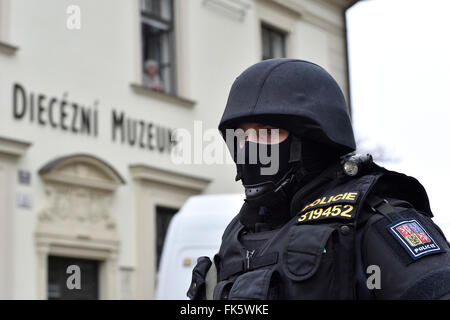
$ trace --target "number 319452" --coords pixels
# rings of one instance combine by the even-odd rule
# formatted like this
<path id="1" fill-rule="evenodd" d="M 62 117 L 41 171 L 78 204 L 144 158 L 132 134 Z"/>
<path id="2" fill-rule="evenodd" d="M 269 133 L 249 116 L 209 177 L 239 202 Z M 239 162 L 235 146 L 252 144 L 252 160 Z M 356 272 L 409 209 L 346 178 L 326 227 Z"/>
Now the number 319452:
<path id="1" fill-rule="evenodd" d="M 348 205 L 337 204 L 339 205 L 330 206 L 326 208 L 320 208 L 313 210 L 311 210 L 300 216 L 298 222 L 321 219 L 334 217 L 351 218 L 353 217 L 349 213 L 353 211 L 354 207 L 355 206 L 347 204 Z"/>

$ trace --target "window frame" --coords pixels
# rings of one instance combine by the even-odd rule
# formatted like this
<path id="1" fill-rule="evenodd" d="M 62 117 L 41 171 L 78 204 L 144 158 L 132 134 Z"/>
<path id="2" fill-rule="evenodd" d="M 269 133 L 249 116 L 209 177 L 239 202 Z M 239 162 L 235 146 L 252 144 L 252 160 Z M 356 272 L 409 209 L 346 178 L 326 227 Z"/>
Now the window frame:
<path id="1" fill-rule="evenodd" d="M 139 1 L 139 16 L 140 20 L 139 24 L 140 28 L 140 42 L 141 52 L 140 71 L 141 79 L 140 83 L 143 85 L 142 78 L 144 71 L 144 64 L 147 58 L 145 56 L 145 38 L 143 30 L 143 24 L 145 24 L 143 17 L 157 22 L 167 26 L 167 31 L 166 31 L 168 38 L 168 50 L 169 52 L 168 63 L 162 63 L 158 60 L 159 75 L 162 76 L 162 70 L 165 68 L 169 68 L 169 80 L 164 79 L 164 82 L 168 81 L 170 89 L 161 91 L 161 93 L 170 95 L 177 96 L 178 92 L 177 79 L 176 50 L 176 40 L 175 9 L 176 1 L 172 0 L 168 0 L 170 3 L 170 14 L 171 20 L 167 20 L 156 14 L 143 10 L 143 1 Z M 149 90 L 160 92 L 144 86 L 143 86 Z"/>
<path id="2" fill-rule="evenodd" d="M 282 58 L 288 57 L 287 56 L 287 42 L 288 32 L 263 21 L 262 20 L 260 24 L 261 36 L 261 59 L 264 60 L 270 59 L 274 58 L 273 53 L 273 34 L 276 34 L 281 35 L 282 41 Z M 265 56 L 264 47 L 264 35 L 265 31 L 269 32 L 270 52 L 270 57 Z"/>
<path id="3" fill-rule="evenodd" d="M 11 16 L 11 4 L 10 0 L 0 0 L 0 53 L 12 54 L 16 52 L 19 48 L 15 45 L 10 42 Z"/>
<path id="4" fill-rule="evenodd" d="M 156 237 L 155 245 L 156 259 L 156 271 L 158 272 L 161 261 L 164 245 L 166 241 L 168 230 L 170 223 L 175 215 L 181 208 L 170 207 L 158 204 L 157 203 L 155 207 L 156 229 L 155 235 Z M 167 225 L 164 225 L 164 222 L 168 222 Z M 164 219 L 168 219 L 168 221 L 163 221 Z M 164 230 L 159 229 L 162 226 Z"/>

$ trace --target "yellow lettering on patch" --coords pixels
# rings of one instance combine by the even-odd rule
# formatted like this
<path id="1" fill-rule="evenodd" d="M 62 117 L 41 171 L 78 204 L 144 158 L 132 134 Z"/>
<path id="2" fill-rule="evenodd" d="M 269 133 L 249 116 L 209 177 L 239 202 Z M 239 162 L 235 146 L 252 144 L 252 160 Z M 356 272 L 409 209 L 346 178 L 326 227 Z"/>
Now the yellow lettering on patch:
<path id="1" fill-rule="evenodd" d="M 348 200 L 355 200 L 355 196 L 356 197 L 358 193 L 356 192 L 352 192 L 348 193 L 348 194 L 346 198 Z"/>
<path id="2" fill-rule="evenodd" d="M 304 212 L 306 209 L 314 207 L 318 205 L 321 205 L 328 204 L 342 200 L 343 201 L 347 200 L 348 201 L 356 201 L 356 197 L 357 197 L 359 193 L 357 192 L 345 192 L 347 193 L 322 197 L 315 200 L 315 201 L 308 204 L 299 212 Z"/>

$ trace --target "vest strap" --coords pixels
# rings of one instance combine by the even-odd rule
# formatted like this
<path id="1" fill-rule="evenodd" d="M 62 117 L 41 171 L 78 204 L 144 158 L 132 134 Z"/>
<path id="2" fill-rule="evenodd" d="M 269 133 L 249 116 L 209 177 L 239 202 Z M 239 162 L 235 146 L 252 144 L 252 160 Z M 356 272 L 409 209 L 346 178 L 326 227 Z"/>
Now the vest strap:
<path id="1" fill-rule="evenodd" d="M 373 212 L 376 212 L 381 214 L 391 221 L 392 220 L 389 216 L 390 213 L 396 212 L 396 210 L 386 199 L 378 197 L 377 195 L 372 194 L 367 198 L 366 202 L 370 207 Z"/>
<path id="2" fill-rule="evenodd" d="M 258 256 L 251 259 L 250 262 L 250 267 L 246 271 L 264 267 L 275 264 L 278 262 L 278 252 L 273 252 L 262 256 Z"/>
<path id="3" fill-rule="evenodd" d="M 249 260 L 245 259 L 238 261 L 228 263 L 223 266 L 219 281 L 225 280 L 226 279 L 233 275 L 241 272 L 245 272 L 275 264 L 278 262 L 278 252 L 274 252 L 259 256 L 254 257 Z M 247 268 L 247 261 L 249 266 Z"/>

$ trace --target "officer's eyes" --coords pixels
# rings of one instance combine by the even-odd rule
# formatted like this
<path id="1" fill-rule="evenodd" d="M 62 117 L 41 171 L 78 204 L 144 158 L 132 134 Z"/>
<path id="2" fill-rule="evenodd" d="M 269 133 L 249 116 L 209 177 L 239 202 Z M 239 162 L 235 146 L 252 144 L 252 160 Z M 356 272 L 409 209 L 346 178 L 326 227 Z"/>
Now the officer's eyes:
<path id="1" fill-rule="evenodd" d="M 238 136 L 238 139 L 239 145 L 242 149 L 244 143 L 248 141 L 258 143 L 271 143 L 275 142 L 273 141 L 272 140 L 277 138 L 279 133 L 277 128 L 260 128 L 258 129 L 249 129 L 244 132 L 244 134 Z"/>
<path id="2" fill-rule="evenodd" d="M 259 131 L 258 136 L 258 138 L 262 138 L 274 136 L 278 134 L 278 129 L 270 128 L 266 128 L 268 129 L 263 129 Z"/>

